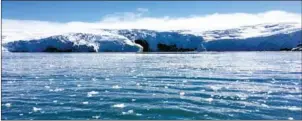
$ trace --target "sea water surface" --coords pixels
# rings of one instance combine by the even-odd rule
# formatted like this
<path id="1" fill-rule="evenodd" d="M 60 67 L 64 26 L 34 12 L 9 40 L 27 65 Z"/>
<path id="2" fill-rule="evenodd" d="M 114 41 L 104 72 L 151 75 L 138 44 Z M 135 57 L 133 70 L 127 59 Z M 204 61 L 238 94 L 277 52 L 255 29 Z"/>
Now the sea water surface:
<path id="1" fill-rule="evenodd" d="M 301 52 L 208 52 L 189 54 L 163 53 L 146 54 L 130 53 L 11 53 L 3 52 L 2 57 L 2 119 L 116 119 L 282 119 L 289 120 L 302 119 L 301 68 Z"/>

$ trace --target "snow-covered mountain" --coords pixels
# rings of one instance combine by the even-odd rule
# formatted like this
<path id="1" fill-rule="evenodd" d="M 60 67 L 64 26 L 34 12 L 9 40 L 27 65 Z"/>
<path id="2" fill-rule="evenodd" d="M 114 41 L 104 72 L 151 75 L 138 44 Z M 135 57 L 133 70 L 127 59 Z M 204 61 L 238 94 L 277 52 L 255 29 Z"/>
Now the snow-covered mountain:
<path id="1" fill-rule="evenodd" d="M 200 31 L 182 30 L 160 31 L 141 29 L 118 30 L 108 29 L 103 29 L 85 30 L 77 32 L 68 32 L 60 33 L 56 32 L 49 34 L 39 34 L 9 30 L 3 31 L 3 49 L 12 52 L 89 52 L 129 52 L 152 51 L 202 51 L 206 50 L 211 51 L 261 51 L 265 50 L 270 51 L 279 50 L 285 48 L 294 48 L 302 41 L 302 34 L 301 23 L 280 23 L 278 24 L 262 24 L 251 26 L 247 26 L 231 29 L 222 30 Z"/>

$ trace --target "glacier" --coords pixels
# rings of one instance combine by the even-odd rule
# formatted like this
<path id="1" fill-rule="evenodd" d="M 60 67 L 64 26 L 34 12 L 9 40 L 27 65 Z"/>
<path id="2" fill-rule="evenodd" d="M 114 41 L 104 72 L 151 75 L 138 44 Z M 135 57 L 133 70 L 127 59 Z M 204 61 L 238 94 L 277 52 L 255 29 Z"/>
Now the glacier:
<path id="1" fill-rule="evenodd" d="M 4 31 L 2 37 L 2 51 L 17 52 L 140 52 L 144 51 L 151 52 L 182 51 L 278 51 L 285 48 L 290 49 L 297 47 L 301 43 L 302 35 L 301 23 L 279 23 L 275 24 L 262 24 L 250 26 L 244 26 L 237 28 L 222 30 L 196 31 L 190 30 L 175 30 L 165 31 L 142 29 L 95 29 L 91 31 L 84 30 L 76 32 L 55 32 L 51 34 L 38 34 L 15 31 Z"/>

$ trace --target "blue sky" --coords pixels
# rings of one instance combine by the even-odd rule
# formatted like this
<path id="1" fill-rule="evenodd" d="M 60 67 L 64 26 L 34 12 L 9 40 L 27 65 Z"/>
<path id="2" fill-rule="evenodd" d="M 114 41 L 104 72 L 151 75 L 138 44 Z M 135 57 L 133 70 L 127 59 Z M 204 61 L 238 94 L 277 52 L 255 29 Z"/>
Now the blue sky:
<path id="1" fill-rule="evenodd" d="M 91 22 L 100 21 L 104 16 L 109 15 L 116 13 L 129 12 L 135 12 L 139 8 L 143 8 L 149 11 L 144 13 L 144 16 L 153 17 L 161 17 L 168 16 L 173 18 L 182 17 L 188 17 L 191 15 L 204 15 L 216 13 L 234 13 L 238 12 L 249 13 L 258 13 L 273 10 L 279 10 L 288 12 L 301 14 L 301 1 L 253 1 L 215 1 L 211 2 L 207 1 L 165 1 L 161 2 L 142 1 L 115 1 L 111 2 L 107 1 L 86 1 L 88 2 L 80 1 L 43 1 L 45 2 L 31 1 L 24 2 L 18 1 L 2 1 L 2 16 L 4 19 L 25 20 L 37 20 L 41 21 L 62 22 L 78 21 L 87 22 Z"/>

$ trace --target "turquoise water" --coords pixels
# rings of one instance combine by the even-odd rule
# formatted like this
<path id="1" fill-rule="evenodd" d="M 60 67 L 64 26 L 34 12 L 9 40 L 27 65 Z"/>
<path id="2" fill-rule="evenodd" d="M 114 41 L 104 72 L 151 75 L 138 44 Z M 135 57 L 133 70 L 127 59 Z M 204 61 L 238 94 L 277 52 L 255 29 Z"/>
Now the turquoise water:
<path id="1" fill-rule="evenodd" d="M 302 119 L 301 68 L 301 53 L 297 52 L 203 52 L 205 53 L 185 54 L 161 53 L 147 54 L 125 53 L 75 53 L 71 54 L 43 53 L 2 53 L 2 119 L 117 119 L 286 119 Z"/>

